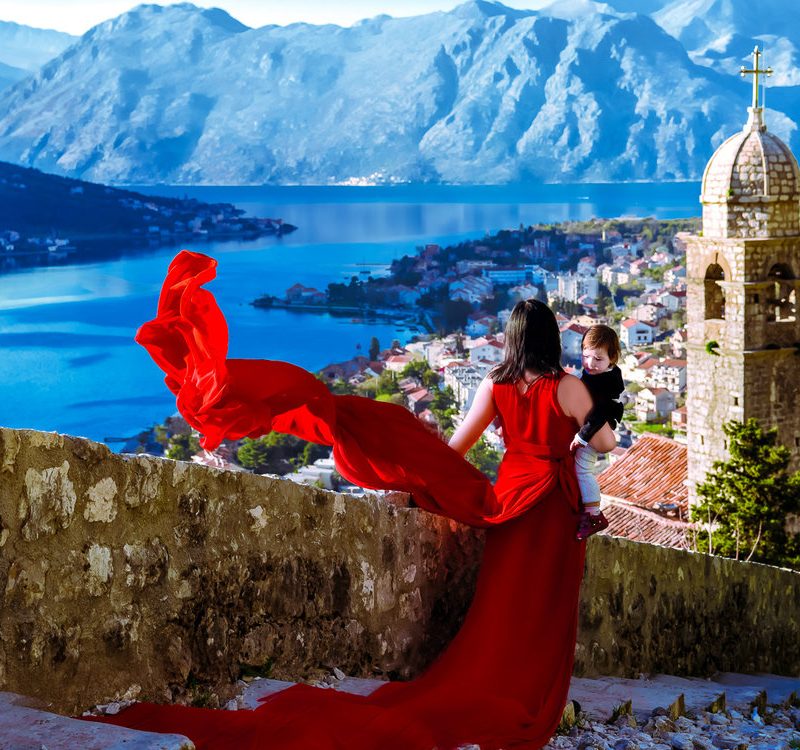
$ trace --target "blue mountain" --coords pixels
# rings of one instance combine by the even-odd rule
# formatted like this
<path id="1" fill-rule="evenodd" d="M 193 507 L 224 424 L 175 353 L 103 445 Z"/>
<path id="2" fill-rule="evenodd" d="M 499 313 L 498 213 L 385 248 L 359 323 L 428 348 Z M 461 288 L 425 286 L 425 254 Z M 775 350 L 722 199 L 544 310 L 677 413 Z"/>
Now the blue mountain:
<path id="1" fill-rule="evenodd" d="M 683 45 L 649 16 L 623 12 L 589 0 L 561 1 L 537 11 L 521 11 L 483 0 L 471 0 L 451 11 L 398 19 L 379 15 L 348 28 L 299 24 L 249 29 L 220 10 L 203 10 L 192 5 L 142 6 L 97 26 L 32 77 L 15 84 L 0 101 L 0 159 L 65 175 L 109 183 L 249 184 L 437 181 L 453 183 L 501 183 L 532 180 L 549 182 L 698 179 L 714 148 L 744 124 L 751 89 L 737 77 L 694 62 Z M 768 126 L 787 141 L 797 141 L 797 96 L 774 97 L 784 109 L 768 112 Z"/>

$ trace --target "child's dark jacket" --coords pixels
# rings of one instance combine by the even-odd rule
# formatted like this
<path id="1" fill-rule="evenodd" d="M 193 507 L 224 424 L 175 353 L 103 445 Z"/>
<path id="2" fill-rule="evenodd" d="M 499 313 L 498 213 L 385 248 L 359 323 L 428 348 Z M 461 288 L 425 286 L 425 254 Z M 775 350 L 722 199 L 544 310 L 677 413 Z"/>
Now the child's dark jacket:
<path id="1" fill-rule="evenodd" d="M 617 422 L 622 419 L 624 405 L 617 400 L 625 388 L 621 372 L 618 366 L 614 365 L 610 370 L 593 376 L 584 370 L 582 375 L 581 380 L 587 387 L 592 397 L 594 406 L 587 416 L 586 421 L 578 434 L 583 441 L 588 442 L 605 423 L 609 424 L 612 429 L 616 427 Z"/>

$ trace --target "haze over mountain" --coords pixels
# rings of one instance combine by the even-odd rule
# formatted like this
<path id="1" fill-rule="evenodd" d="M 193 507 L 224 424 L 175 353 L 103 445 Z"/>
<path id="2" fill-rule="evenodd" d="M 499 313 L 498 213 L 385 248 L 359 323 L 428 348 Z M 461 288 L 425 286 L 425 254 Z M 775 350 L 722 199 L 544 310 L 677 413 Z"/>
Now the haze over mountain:
<path id="1" fill-rule="evenodd" d="M 521 11 L 481 0 L 473 0 L 451 11 L 398 19 L 380 16 L 347 28 L 299 24 L 249 29 L 221 10 L 202 10 L 191 5 L 143 6 L 97 26 L 37 74 L 9 89 L 0 105 L 0 159 L 75 177 L 113 183 L 189 183 L 204 184 L 333 183 L 349 180 L 496 183 L 528 180 L 571 181 L 698 179 L 714 147 L 744 124 L 751 88 L 734 77 L 694 64 L 681 44 L 647 16 L 620 12 L 588 0 L 574 0 L 537 11 Z M 768 126 L 789 142 L 796 135 L 798 114 L 786 97 L 787 113 L 769 112 Z"/>
<path id="2" fill-rule="evenodd" d="M 79 38 L 69 34 L 49 29 L 41 29 L 4 21 L 0 21 L 0 62 L 25 71 L 35 71 L 43 64 L 58 55 Z"/>
<path id="3" fill-rule="evenodd" d="M 0 20 L 0 90 L 28 76 L 46 62 L 59 54 L 78 38 L 58 31 L 34 28 Z"/>
<path id="4" fill-rule="evenodd" d="M 751 66 L 753 60 L 749 56 L 756 44 L 766 51 L 765 64 L 775 68 L 772 85 L 791 86 L 800 84 L 799 54 L 800 36 L 800 14 L 796 3 L 783 0 L 674 0 L 653 15 L 654 20 L 669 33 L 681 41 L 694 61 L 734 75 L 741 65 Z"/>

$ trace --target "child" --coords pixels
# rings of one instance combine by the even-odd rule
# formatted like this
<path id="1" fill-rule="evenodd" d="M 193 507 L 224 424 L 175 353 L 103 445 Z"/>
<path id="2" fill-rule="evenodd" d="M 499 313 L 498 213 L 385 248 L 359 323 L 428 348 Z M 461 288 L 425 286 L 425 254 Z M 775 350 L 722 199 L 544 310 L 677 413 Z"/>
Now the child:
<path id="1" fill-rule="evenodd" d="M 581 380 L 587 387 L 592 397 L 594 406 L 587 416 L 586 421 L 573 440 L 570 450 L 576 450 L 575 459 L 576 473 L 581 493 L 583 507 L 576 535 L 577 540 L 583 540 L 607 527 L 608 521 L 600 510 L 600 490 L 595 475 L 598 453 L 588 443 L 606 421 L 613 429 L 622 418 L 624 402 L 621 398 L 625 387 L 620 370 L 616 365 L 620 352 L 620 344 L 616 331 L 605 325 L 594 325 L 585 333 L 582 342 L 582 360 L 584 368 Z"/>

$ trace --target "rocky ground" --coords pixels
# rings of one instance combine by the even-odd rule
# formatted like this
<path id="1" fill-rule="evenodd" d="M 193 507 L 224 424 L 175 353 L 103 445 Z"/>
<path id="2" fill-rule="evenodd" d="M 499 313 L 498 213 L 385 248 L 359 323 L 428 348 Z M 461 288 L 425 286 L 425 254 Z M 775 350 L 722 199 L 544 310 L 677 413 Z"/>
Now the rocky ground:
<path id="1" fill-rule="evenodd" d="M 607 677 L 573 679 L 561 727 L 544 750 L 800 750 L 800 679 L 777 676 L 722 673 L 708 679 L 653 675 L 631 679 Z M 77 721 L 28 705 L 27 698 L 0 692 L 0 750 L 110 750 L 123 745 L 131 750 L 190 750 L 193 746 L 185 737 L 138 732 L 104 724 Z M 230 710 L 256 709 L 261 699 L 292 686 L 291 682 L 259 677 L 238 682 L 238 693 L 224 705 L 212 700 L 205 704 Z M 379 680 L 350 677 L 337 668 L 313 682 L 316 686 L 366 695 L 384 683 Z M 94 707 L 90 714 L 116 714 L 135 700 L 134 695 L 126 695 L 116 702 Z M 481 750 L 477 745 L 465 745 L 459 750 Z"/>
<path id="2" fill-rule="evenodd" d="M 644 723 L 639 723 L 631 714 L 623 713 L 610 723 L 601 722 L 579 713 L 577 723 L 565 733 L 557 734 L 545 748 L 549 750 L 711 750 L 715 748 L 723 750 L 797 750 L 800 746 L 800 708 L 784 706 L 762 708 L 762 714 L 755 708 L 749 717 L 732 708 L 725 712 L 692 711 L 672 719 L 667 709 L 656 709 Z"/>

